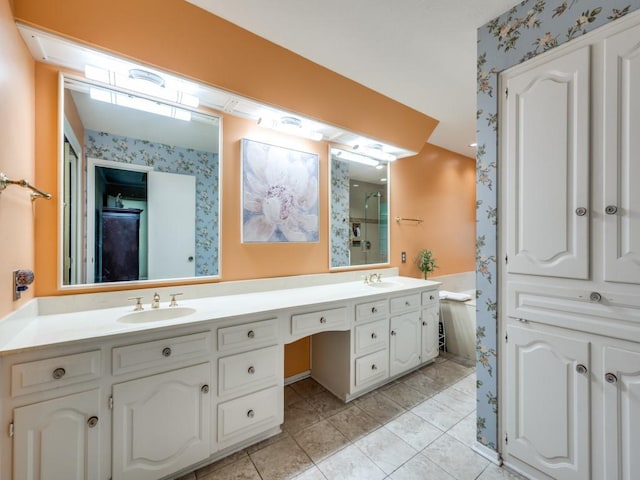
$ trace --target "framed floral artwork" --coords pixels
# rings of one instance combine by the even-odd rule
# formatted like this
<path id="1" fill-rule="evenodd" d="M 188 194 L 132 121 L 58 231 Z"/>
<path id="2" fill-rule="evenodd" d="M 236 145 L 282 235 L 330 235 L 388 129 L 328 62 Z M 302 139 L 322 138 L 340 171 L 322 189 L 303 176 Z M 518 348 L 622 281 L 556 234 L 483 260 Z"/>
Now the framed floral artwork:
<path id="1" fill-rule="evenodd" d="M 300 151 L 247 139 L 242 139 L 241 149 L 242 171 L 242 243 L 317 242 L 319 226 L 318 211 L 319 167 L 317 154 Z"/>

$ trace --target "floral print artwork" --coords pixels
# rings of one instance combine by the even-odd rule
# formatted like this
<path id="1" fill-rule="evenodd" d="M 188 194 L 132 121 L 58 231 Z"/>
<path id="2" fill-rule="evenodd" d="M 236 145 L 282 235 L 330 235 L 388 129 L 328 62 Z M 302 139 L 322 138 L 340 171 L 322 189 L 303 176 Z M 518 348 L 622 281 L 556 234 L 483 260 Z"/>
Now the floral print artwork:
<path id="1" fill-rule="evenodd" d="M 262 242 L 318 242 L 318 154 L 307 153 L 245 139 L 242 139 L 242 195 L 243 203 L 242 239 L 244 243 Z"/>
<path id="2" fill-rule="evenodd" d="M 498 320 L 497 256 L 498 210 L 497 183 L 500 160 L 498 156 L 498 74 L 504 70 L 579 37 L 605 24 L 618 19 L 640 8 L 640 0 L 526 0 L 478 29 L 477 74 L 477 188 L 476 192 L 477 220 L 476 263 L 477 313 L 477 438 L 480 443 L 497 451 L 498 441 Z"/>
<path id="3" fill-rule="evenodd" d="M 349 182 L 350 178 L 349 165 L 345 162 L 332 158 L 330 176 L 331 180 L 330 207 L 330 268 L 350 266 L 350 254 L 349 250 L 350 234 L 350 227 L 349 223 L 350 213 L 349 209 L 350 205 L 350 200 L 349 196 L 350 190 Z"/>

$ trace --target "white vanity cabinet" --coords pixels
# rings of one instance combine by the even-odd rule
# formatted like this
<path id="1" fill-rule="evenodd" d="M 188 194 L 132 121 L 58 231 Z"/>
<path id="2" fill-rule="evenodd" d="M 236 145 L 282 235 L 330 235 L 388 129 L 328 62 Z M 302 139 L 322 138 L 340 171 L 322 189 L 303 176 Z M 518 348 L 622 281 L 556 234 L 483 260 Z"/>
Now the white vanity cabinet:
<path id="1" fill-rule="evenodd" d="M 390 298 L 390 317 L 389 368 L 390 376 L 396 376 L 412 369 L 421 363 L 421 322 L 420 315 L 421 297 L 420 293 L 415 293 Z"/>
<path id="2" fill-rule="evenodd" d="M 439 327 L 440 313 L 438 291 L 422 292 L 421 328 L 421 363 L 427 362 L 437 357 L 439 353 Z"/>

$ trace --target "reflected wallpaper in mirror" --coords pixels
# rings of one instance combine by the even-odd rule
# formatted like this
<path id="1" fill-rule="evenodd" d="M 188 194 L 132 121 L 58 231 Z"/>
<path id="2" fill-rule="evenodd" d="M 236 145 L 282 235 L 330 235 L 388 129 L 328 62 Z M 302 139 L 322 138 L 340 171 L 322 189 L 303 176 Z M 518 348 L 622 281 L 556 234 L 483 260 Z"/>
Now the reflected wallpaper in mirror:
<path id="1" fill-rule="evenodd" d="M 64 182 L 61 278 L 63 285 L 91 284 L 215 276 L 219 274 L 219 161 L 220 121 L 217 117 L 140 97 L 66 77 L 63 101 L 64 129 L 64 151 L 61 172 Z"/>
<path id="2" fill-rule="evenodd" d="M 370 159 L 367 165 L 357 162 L 358 156 L 350 156 L 353 160 L 343 157 L 340 150 L 332 149 L 331 157 L 330 246 L 330 268 L 388 263 L 389 242 L 388 201 L 388 164 Z"/>

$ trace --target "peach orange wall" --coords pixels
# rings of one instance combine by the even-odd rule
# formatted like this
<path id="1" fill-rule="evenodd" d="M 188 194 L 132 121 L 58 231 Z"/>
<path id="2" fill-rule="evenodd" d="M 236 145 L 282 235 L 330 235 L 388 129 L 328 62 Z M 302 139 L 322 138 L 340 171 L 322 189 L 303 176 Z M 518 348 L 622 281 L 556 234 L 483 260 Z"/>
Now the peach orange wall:
<path id="1" fill-rule="evenodd" d="M 417 267 L 415 261 L 420 250 L 431 249 L 440 267 L 432 275 L 442 275 L 475 270 L 475 160 L 427 143 L 418 155 L 393 162 L 391 170 L 391 263 L 399 267 L 401 275 L 421 278 L 423 274 Z M 424 223 L 404 222 L 396 223 L 395 216 L 424 219 Z M 402 250 L 407 253 L 407 264 L 400 263 Z"/>
<path id="2" fill-rule="evenodd" d="M 26 179 L 31 182 L 36 183 L 34 161 L 34 62 L 19 35 L 14 23 L 9 0 L 0 0 L 0 172 L 4 172 L 10 179 Z M 28 190 L 14 186 L 10 186 L 0 194 L 0 318 L 32 298 L 35 292 L 33 288 L 22 294 L 22 299 L 14 303 L 12 292 L 12 271 L 19 268 L 34 269 L 34 217 L 40 214 L 40 205 L 47 200 L 40 200 L 32 205 Z"/>
<path id="3" fill-rule="evenodd" d="M 183 0 L 79 0 L 56 2 L 49 0 L 14 0 L 16 18 L 21 21 L 107 50 L 271 104 L 321 120 L 418 152 L 437 124 L 436 120 L 371 90 L 213 15 Z"/>

